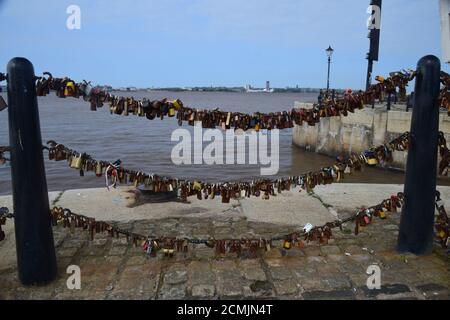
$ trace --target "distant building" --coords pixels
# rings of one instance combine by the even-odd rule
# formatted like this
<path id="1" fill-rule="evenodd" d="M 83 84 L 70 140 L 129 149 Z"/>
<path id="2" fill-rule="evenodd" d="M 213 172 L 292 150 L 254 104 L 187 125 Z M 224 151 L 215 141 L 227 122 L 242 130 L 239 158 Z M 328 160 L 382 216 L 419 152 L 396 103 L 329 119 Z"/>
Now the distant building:
<path id="1" fill-rule="evenodd" d="M 274 90 L 270 88 L 270 82 L 268 81 L 266 81 L 266 86 L 264 89 L 260 88 L 252 88 L 251 85 L 247 84 L 245 87 L 245 92 L 250 93 L 256 93 L 263 92 L 270 93 L 274 92 Z"/>

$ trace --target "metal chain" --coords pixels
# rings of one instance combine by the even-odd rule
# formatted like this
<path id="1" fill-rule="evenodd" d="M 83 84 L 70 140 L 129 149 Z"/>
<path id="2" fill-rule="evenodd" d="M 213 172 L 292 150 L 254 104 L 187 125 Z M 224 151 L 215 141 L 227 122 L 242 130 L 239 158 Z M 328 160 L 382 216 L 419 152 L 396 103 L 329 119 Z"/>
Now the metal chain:
<path id="1" fill-rule="evenodd" d="M 90 103 L 92 112 L 106 103 L 110 104 L 110 113 L 127 116 L 131 114 L 143 117 L 145 116 L 150 120 L 167 117 L 176 117 L 180 125 L 184 122 L 194 125 L 199 120 L 204 128 L 212 128 L 220 126 L 226 129 L 230 128 L 247 130 L 252 129 L 279 129 L 292 128 L 295 123 L 299 125 L 306 123 L 313 126 L 322 118 L 342 115 L 347 116 L 349 112 L 364 108 L 364 105 L 371 104 L 376 99 L 380 99 L 384 93 L 394 93 L 398 87 L 401 96 L 406 97 L 406 85 L 416 76 L 414 71 L 403 71 L 401 72 L 391 72 L 389 78 L 377 77 L 378 83 L 371 86 L 367 91 L 347 92 L 344 97 L 336 99 L 326 98 L 311 109 L 301 108 L 294 108 L 288 111 L 265 113 L 256 112 L 252 115 L 239 112 L 222 111 L 218 109 L 210 110 L 202 110 L 194 108 L 185 107 L 182 101 L 178 99 L 171 101 L 167 99 L 151 101 L 147 99 L 137 99 L 133 97 L 116 96 L 98 87 L 93 88 L 88 81 L 77 83 L 69 78 L 54 78 L 49 72 L 43 73 L 47 76 L 37 77 L 36 87 L 38 96 L 44 96 L 52 91 L 56 91 L 57 96 L 62 98 L 69 97 L 82 98 Z"/>

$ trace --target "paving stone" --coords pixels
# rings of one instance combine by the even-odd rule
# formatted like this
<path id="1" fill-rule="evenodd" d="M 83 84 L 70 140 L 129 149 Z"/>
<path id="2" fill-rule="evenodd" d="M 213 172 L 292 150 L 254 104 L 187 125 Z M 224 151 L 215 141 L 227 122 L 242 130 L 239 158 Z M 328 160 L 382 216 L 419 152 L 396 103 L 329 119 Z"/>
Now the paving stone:
<path id="1" fill-rule="evenodd" d="M 197 298 L 210 298 L 214 297 L 215 293 L 215 289 L 214 285 L 194 285 L 191 290 L 192 292 L 192 297 Z"/>
<path id="2" fill-rule="evenodd" d="M 122 245 L 113 245 L 109 251 L 109 255 L 121 255 L 119 256 L 125 255 L 128 249 L 128 246 Z"/>
<path id="3" fill-rule="evenodd" d="M 248 286 L 248 287 L 252 293 L 252 295 L 257 295 L 255 296 L 261 297 L 266 296 L 266 297 L 274 295 L 273 294 L 273 285 L 268 281 L 262 281 L 258 280 L 253 282 Z"/>
<path id="4" fill-rule="evenodd" d="M 205 261 L 193 261 L 187 266 L 189 283 L 192 285 L 210 285 L 214 284 L 215 280 L 215 275 L 211 268 L 210 263 Z"/>
<path id="5" fill-rule="evenodd" d="M 176 284 L 180 284 L 186 282 L 188 277 L 187 276 L 187 271 L 185 270 L 171 270 L 167 272 L 166 272 L 164 276 L 164 283 L 170 284 L 172 285 Z"/>
<path id="6" fill-rule="evenodd" d="M 78 252 L 79 248 L 77 247 L 63 247 L 57 250 L 57 256 L 58 258 L 62 258 L 73 257 Z"/>
<path id="7" fill-rule="evenodd" d="M 350 278 L 343 274 L 325 274 L 321 280 L 327 284 L 329 288 L 334 289 L 347 288 L 351 288 L 352 286 L 351 281 L 350 283 Z"/>
<path id="8" fill-rule="evenodd" d="M 430 283 L 426 284 L 417 286 L 417 288 L 418 290 L 426 292 L 431 291 L 441 291 L 448 290 L 448 288 L 442 285 L 434 283 Z"/>
<path id="9" fill-rule="evenodd" d="M 276 280 L 283 280 L 292 279 L 293 277 L 293 275 L 290 269 L 285 266 L 272 266 L 274 267 L 269 267 L 270 272 L 273 279 Z"/>
<path id="10" fill-rule="evenodd" d="M 278 280 L 273 282 L 273 284 L 278 295 L 284 296 L 295 295 L 299 292 L 299 288 L 296 282 L 291 280 Z"/>
<path id="11" fill-rule="evenodd" d="M 403 284 L 390 284 L 388 285 L 381 285 L 381 289 L 370 289 L 366 287 L 368 286 L 364 286 L 360 288 L 364 292 L 366 296 L 370 298 L 375 297 L 380 294 L 384 294 L 391 295 L 400 293 L 411 292 L 411 291 L 408 286 L 407 286 Z"/>
<path id="12" fill-rule="evenodd" d="M 167 300 L 177 300 L 184 299 L 186 296 L 186 285 L 184 284 L 180 284 L 176 285 L 163 285 L 159 292 L 158 299 Z"/>
<path id="13" fill-rule="evenodd" d="M 326 261 L 338 262 L 342 262 L 344 261 L 346 256 L 342 254 L 328 254 L 326 258 L 328 260 Z"/>
<path id="14" fill-rule="evenodd" d="M 260 264 L 259 260 L 255 259 L 251 260 L 244 260 L 239 263 L 239 267 L 245 279 L 250 280 L 266 281 L 266 275 Z"/>
<path id="15" fill-rule="evenodd" d="M 313 257 L 315 257 L 320 256 L 321 252 L 321 251 L 320 247 L 308 246 L 308 245 L 303 249 L 302 249 L 306 256 Z"/>
<path id="16" fill-rule="evenodd" d="M 338 289 L 340 290 L 324 291 L 319 290 L 313 291 L 309 291 L 302 293 L 303 298 L 309 300 L 327 300 L 332 299 L 330 300 L 347 299 L 355 299 L 355 293 L 353 290 L 349 289 Z"/>
<path id="17" fill-rule="evenodd" d="M 221 298 L 239 298 L 243 293 L 243 287 L 238 283 L 233 283 L 227 282 L 229 283 L 224 283 L 218 284 L 218 293 Z"/>
<path id="18" fill-rule="evenodd" d="M 329 245 L 325 246 L 321 246 L 320 248 L 321 254 L 326 255 L 336 255 L 341 253 L 341 251 L 339 247 L 334 245 Z"/>

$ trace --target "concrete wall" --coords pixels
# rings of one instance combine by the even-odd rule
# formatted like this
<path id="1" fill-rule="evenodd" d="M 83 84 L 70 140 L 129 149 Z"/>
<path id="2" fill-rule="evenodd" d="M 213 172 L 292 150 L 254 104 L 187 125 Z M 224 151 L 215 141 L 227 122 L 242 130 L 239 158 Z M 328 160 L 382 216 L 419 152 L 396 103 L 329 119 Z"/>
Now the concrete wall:
<path id="1" fill-rule="evenodd" d="M 340 154 L 359 153 L 373 146 L 379 145 L 390 141 L 402 133 L 410 130 L 411 112 L 395 110 L 387 111 L 385 107 L 377 107 L 374 109 L 368 108 L 350 113 L 347 117 L 341 116 L 329 118 L 322 118 L 320 123 L 313 127 L 306 124 L 300 126 L 296 125 L 293 129 L 293 144 L 319 153 L 334 156 Z M 450 117 L 445 113 L 440 113 L 439 124 L 440 131 L 443 131 L 447 140 L 447 144 L 450 148 Z M 407 152 L 396 152 L 393 155 L 394 160 L 391 166 L 395 168 L 404 169 L 406 162 Z M 311 108 L 313 104 L 301 103 L 296 103 L 297 107 Z"/>

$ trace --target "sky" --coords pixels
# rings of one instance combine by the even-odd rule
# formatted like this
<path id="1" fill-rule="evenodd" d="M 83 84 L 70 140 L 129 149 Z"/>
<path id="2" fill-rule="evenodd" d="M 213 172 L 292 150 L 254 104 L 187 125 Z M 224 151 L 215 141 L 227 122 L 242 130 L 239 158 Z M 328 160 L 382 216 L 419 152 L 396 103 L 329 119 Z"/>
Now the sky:
<path id="1" fill-rule="evenodd" d="M 37 75 L 49 70 L 55 76 L 68 76 L 77 81 L 90 80 L 95 84 L 109 84 L 113 86 L 159 87 L 186 86 L 243 86 L 247 84 L 262 88 L 269 79 L 272 87 L 326 87 L 327 59 L 325 50 L 330 44 L 334 50 L 331 66 L 330 87 L 364 89 L 367 66 L 366 54 L 369 46 L 367 25 L 369 0 L 127 0 L 39 0 L 0 0 L 0 38 L 3 46 L 0 52 L 0 71 L 5 72 L 8 61 L 15 56 L 27 57 L 33 64 Z M 385 0 L 382 4 L 379 61 L 374 63 L 374 74 L 386 75 L 391 71 L 415 67 L 419 59 L 426 54 L 433 54 L 441 58 L 439 11 L 438 0 Z M 81 28 L 72 30 L 66 28 L 67 6 L 79 5 L 81 12 Z"/>

